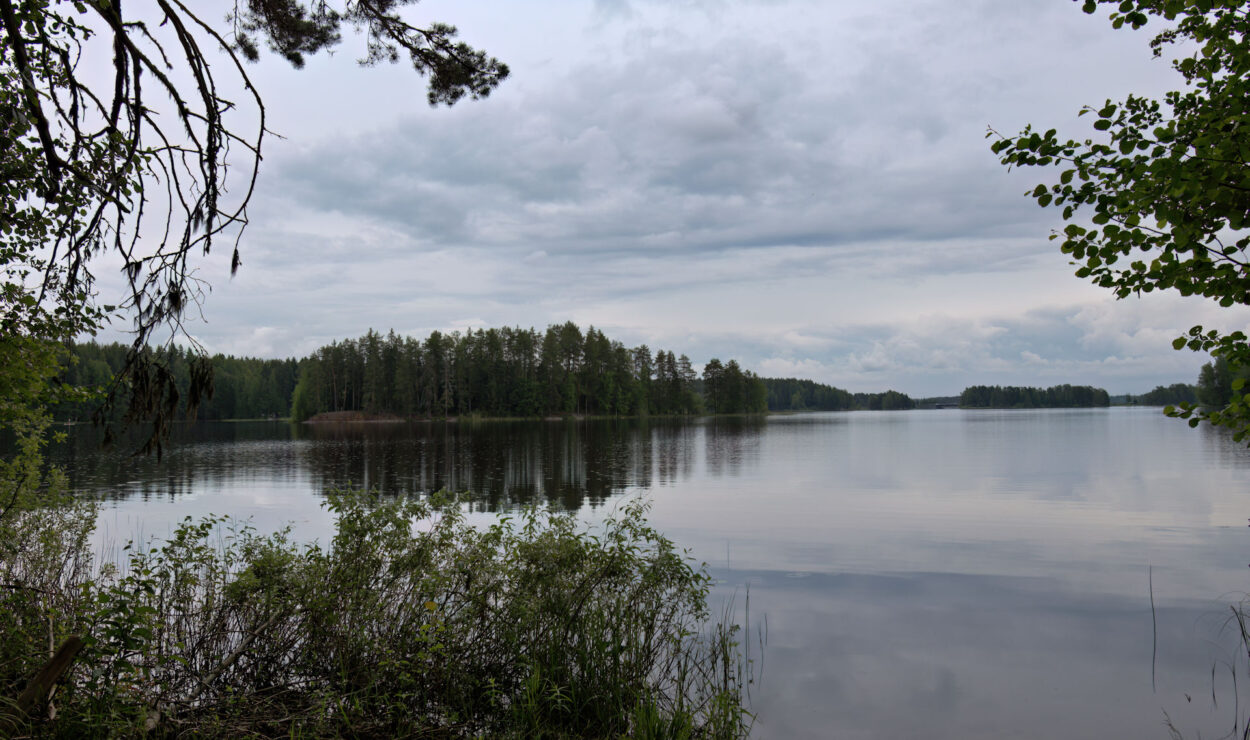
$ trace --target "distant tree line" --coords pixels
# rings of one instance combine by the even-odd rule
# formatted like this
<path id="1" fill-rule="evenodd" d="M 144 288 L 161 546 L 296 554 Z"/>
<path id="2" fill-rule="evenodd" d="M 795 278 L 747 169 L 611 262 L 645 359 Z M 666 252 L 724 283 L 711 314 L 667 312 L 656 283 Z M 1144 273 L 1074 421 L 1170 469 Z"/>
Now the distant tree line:
<path id="1" fill-rule="evenodd" d="M 1178 383 L 1166 387 L 1161 385 L 1146 393 L 1135 396 L 1128 396 L 1128 403 L 1147 406 L 1160 406 L 1177 405 L 1181 403 L 1196 403 L 1198 399 L 1198 387 L 1190 384 Z"/>
<path id="2" fill-rule="evenodd" d="M 905 394 L 891 390 L 881 393 L 853 393 L 839 388 L 805 379 L 785 378 L 763 378 L 767 394 L 767 407 L 769 411 L 809 411 L 870 410 L 898 410 L 915 408 L 915 401 Z"/>
<path id="3" fill-rule="evenodd" d="M 856 408 L 861 409 L 886 411 L 911 409 L 916 407 L 915 401 L 905 394 L 891 389 L 881 393 L 856 393 L 854 397 L 856 401 Z"/>
<path id="4" fill-rule="evenodd" d="M 1045 408 L 1100 407 L 1110 406 L 1110 398 L 1105 390 L 1088 386 L 1074 386 L 1065 384 L 1046 388 L 1003 386 L 971 386 L 963 390 L 960 397 L 960 406 L 964 408 Z"/>
<path id="5" fill-rule="evenodd" d="M 786 378 L 770 378 L 765 380 L 767 392 L 767 406 L 770 411 L 802 411 L 806 410 L 823 411 L 852 410 L 855 406 L 854 396 L 846 390 L 804 379 Z"/>
<path id="6" fill-rule="evenodd" d="M 284 417 L 302 421 L 324 412 L 354 412 L 415 418 L 443 418 L 466 415 L 531 417 L 572 414 L 629 416 L 755 413 L 782 411 L 894 410 L 915 408 L 915 401 L 901 392 L 855 393 L 809 380 L 761 378 L 732 360 L 710 359 L 699 374 L 687 356 L 664 350 L 653 353 L 646 344 L 629 349 L 591 326 L 583 332 L 575 323 L 548 326 L 545 332 L 510 327 L 431 334 L 424 340 L 370 330 L 361 338 L 332 342 L 302 360 L 213 356 L 213 395 L 200 399 L 195 416 L 198 420 L 246 419 Z M 127 345 L 90 342 L 68 345 L 69 357 L 60 380 L 71 385 L 105 387 L 125 364 Z M 176 346 L 161 352 L 179 393 L 177 414 L 185 417 L 193 354 Z M 63 403 L 54 410 L 58 420 L 89 420 L 96 408 L 96 402 Z"/>
<path id="7" fill-rule="evenodd" d="M 959 405 L 959 396 L 934 396 L 915 399 L 916 408 L 931 409 L 946 407 L 953 407 Z"/>
<path id="8" fill-rule="evenodd" d="M 1234 394 L 1233 383 L 1239 380 L 1243 382 L 1250 381 L 1250 367 L 1234 369 L 1224 357 L 1217 357 L 1203 365 L 1200 371 L 1197 385 L 1195 389 L 1196 401 L 1199 405 L 1214 409 L 1223 409 L 1232 401 Z M 1245 393 L 1244 388 L 1240 393 Z"/>
<path id="9" fill-rule="evenodd" d="M 590 326 L 585 332 L 572 322 L 549 326 L 545 332 L 509 327 L 449 333 L 433 332 L 424 340 L 371 330 L 359 339 L 330 343 L 302 361 L 291 405 L 291 417 L 298 422 L 323 412 L 359 411 L 369 414 L 387 413 L 407 417 L 440 418 L 465 415 L 529 417 L 564 414 L 639 416 L 708 413 L 753 413 L 766 411 L 766 393 L 761 379 L 732 361 L 709 360 L 701 377 L 686 356 L 663 350 L 654 353 L 644 344 L 630 349 Z"/>
<path id="10" fill-rule="evenodd" d="M 276 360 L 215 355 L 211 360 L 213 369 L 213 394 L 199 400 L 195 419 L 202 420 L 251 419 L 287 416 L 298 373 L 298 364 L 294 359 Z M 60 376 L 60 381 L 71 386 L 106 387 L 124 366 L 129 346 L 117 343 L 103 344 L 88 342 L 68 345 L 69 357 Z M 191 380 L 191 354 L 186 350 L 175 347 L 160 352 L 171 372 L 178 395 L 176 414 L 185 418 Z M 54 418 L 65 421 L 89 419 L 98 406 L 98 400 L 63 404 L 53 407 Z M 126 409 L 124 388 L 116 408 Z"/>

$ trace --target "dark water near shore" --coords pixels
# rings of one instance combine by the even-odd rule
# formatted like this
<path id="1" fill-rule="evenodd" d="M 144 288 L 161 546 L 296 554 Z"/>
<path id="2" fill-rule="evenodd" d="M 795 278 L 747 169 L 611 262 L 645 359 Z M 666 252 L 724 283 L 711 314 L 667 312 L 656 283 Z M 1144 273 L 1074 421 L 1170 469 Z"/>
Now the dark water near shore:
<path id="1" fill-rule="evenodd" d="M 292 523 L 297 538 L 324 537 L 332 523 L 319 506 L 325 488 L 352 483 L 389 491 L 470 490 L 476 518 L 537 501 L 575 510 L 591 523 L 625 496 L 642 495 L 652 500 L 652 522 L 710 566 L 721 584 L 713 600 L 734 599 L 740 611 L 749 592 L 753 636 L 758 640 L 767 624 L 761 682 L 752 689 L 758 737 L 1092 738 L 1168 736 L 1164 712 L 1190 738 L 1223 736 L 1250 704 L 1235 708 L 1229 664 L 1249 698 L 1250 679 L 1227 619 L 1250 582 L 1250 453 L 1211 429 L 1192 430 L 1152 409 L 1026 411 L 932 411 L 804 415 L 684 422 L 542 422 L 291 427 L 283 423 L 211 424 L 182 430 L 162 460 L 119 458 L 96 452 L 89 429 L 73 428 L 70 441 L 54 450 L 76 487 L 104 496 L 99 542 L 106 550 L 131 538 L 163 537 L 182 517 L 211 513 L 250 517 L 261 530 Z"/>

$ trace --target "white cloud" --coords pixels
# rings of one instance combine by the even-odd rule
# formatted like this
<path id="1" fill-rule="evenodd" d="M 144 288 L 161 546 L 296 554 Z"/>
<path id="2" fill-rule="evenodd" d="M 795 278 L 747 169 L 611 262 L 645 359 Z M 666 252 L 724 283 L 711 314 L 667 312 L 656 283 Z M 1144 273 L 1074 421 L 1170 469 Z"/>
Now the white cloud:
<path id="1" fill-rule="evenodd" d="M 972 382 L 1090 382 L 1128 391 L 1191 378 L 1202 358 L 1170 351 L 1170 340 L 1193 323 L 1246 325 L 1246 315 L 1175 299 L 1118 302 L 1079 279 L 1046 236 L 1059 222 L 1021 195 L 1044 173 L 1006 172 L 987 149 L 986 124 L 1010 133 L 1029 121 L 1085 132 L 1077 108 L 1134 90 L 1154 94 L 1170 81 L 1166 65 L 1152 60 L 1143 35 L 1116 31 L 1064 0 L 946 2 L 890 0 L 869 5 L 796 1 L 720 3 L 601 0 L 579 6 L 538 2 L 521 15 L 488 2 L 430 10 L 512 65 L 514 76 L 488 100 L 431 111 L 407 68 L 355 70 L 346 57 L 314 59 L 300 74 L 266 62 L 255 71 L 283 140 L 271 140 L 239 276 L 229 280 L 225 261 L 213 260 L 201 272 L 215 288 L 195 335 L 222 352 L 294 354 L 373 328 L 415 333 L 487 325 L 594 324 L 619 340 L 686 352 L 696 361 L 733 357 L 765 374 L 801 375 L 862 391 L 892 386 L 919 395 L 953 392 Z"/>

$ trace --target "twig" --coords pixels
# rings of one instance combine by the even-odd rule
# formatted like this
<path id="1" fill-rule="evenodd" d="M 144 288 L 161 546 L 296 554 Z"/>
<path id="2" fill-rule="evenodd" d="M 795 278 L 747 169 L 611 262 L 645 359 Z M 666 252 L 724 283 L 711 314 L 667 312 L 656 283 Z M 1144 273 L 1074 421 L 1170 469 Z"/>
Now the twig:
<path id="1" fill-rule="evenodd" d="M 268 630 L 284 613 L 277 612 L 258 628 L 248 634 L 229 656 L 201 682 L 200 686 L 192 698 L 193 703 L 199 699 L 207 691 L 220 675 L 230 668 L 246 651 L 249 646 L 264 632 Z"/>
<path id="2" fill-rule="evenodd" d="M 1152 621 L 1152 668 L 1151 672 L 1152 680 L 1152 692 L 1157 693 L 1156 680 L 1157 646 L 1157 621 L 1155 605 L 1153 594 L 1153 586 L 1152 565 L 1148 565 L 1148 573 L 1150 600 Z"/>

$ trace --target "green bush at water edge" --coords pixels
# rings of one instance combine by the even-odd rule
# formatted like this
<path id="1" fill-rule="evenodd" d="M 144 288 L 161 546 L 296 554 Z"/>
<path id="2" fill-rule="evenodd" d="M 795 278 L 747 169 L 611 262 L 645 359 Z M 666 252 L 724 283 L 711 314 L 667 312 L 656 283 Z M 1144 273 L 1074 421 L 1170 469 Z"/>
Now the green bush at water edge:
<path id="1" fill-rule="evenodd" d="M 633 501 L 594 533 L 580 532 L 571 515 L 530 510 L 481 530 L 468 525 L 454 501 L 397 500 L 357 491 L 329 496 L 328 505 L 337 515 L 336 533 L 327 547 L 293 544 L 286 532 L 265 536 L 218 519 L 184 522 L 169 540 L 132 552 L 125 568 L 93 566 L 87 549 L 94 513 L 90 505 L 66 505 L 5 512 L 6 535 L 44 534 L 21 547 L 5 547 L 0 565 L 0 689 L 10 702 L 59 641 L 72 633 L 86 636 L 87 646 L 51 701 L 22 727 L 35 736 L 309 736 L 742 737 L 752 720 L 744 704 L 751 666 L 739 656 L 736 626 L 708 623 L 708 576 L 644 521 L 645 505 Z"/>

